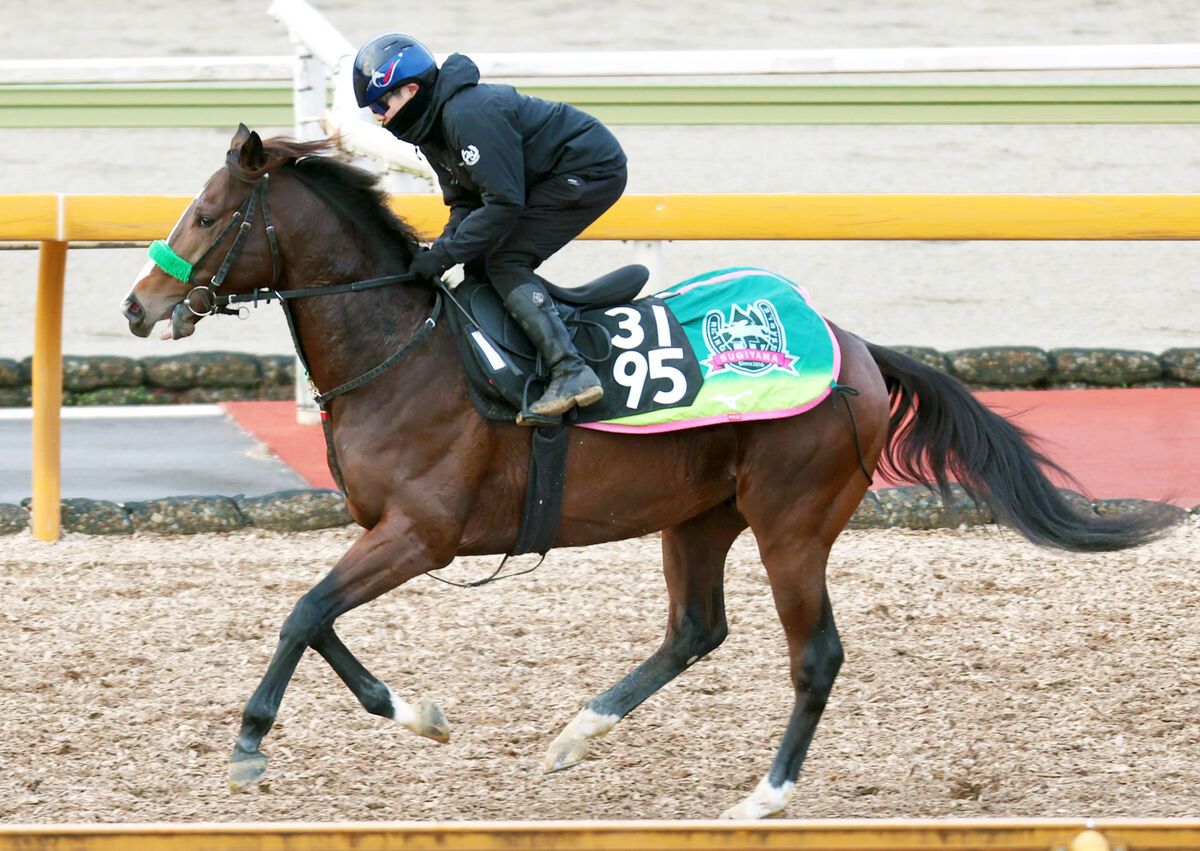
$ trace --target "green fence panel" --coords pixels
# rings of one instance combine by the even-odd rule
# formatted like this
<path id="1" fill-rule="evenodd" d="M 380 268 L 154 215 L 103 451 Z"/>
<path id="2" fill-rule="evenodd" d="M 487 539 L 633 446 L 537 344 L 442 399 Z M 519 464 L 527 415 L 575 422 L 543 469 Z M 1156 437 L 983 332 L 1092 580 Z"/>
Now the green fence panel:
<path id="1" fill-rule="evenodd" d="M 1200 84 L 883 85 L 827 85 L 733 84 L 557 83 L 535 82 L 521 85 L 522 92 L 573 103 L 611 124 L 883 124 L 1200 123 Z M 253 126 L 290 127 L 293 122 L 291 86 L 285 82 L 266 83 L 126 84 L 25 86 L 0 86 L 0 128 L 71 127 L 220 127 L 245 123 Z"/>

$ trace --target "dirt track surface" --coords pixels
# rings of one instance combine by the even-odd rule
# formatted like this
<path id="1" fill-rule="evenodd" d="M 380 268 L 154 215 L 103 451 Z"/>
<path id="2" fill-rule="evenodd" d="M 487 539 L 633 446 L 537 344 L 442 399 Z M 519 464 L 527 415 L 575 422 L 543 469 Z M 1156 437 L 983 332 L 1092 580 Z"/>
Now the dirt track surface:
<path id="1" fill-rule="evenodd" d="M 227 791 L 226 768 L 244 702 L 261 676 L 290 605 L 343 553 L 353 533 L 339 530 L 286 536 L 261 532 L 202 537 L 71 538 L 49 545 L 23 535 L 5 538 L 0 563 L 0 654 L 7 660 L 0 696 L 0 820 L 7 822 L 621 818 L 709 818 L 742 798 L 766 771 L 791 706 L 782 636 L 752 538 L 742 536 L 729 559 L 727 589 L 731 635 L 723 646 L 633 713 L 572 770 L 544 777 L 538 767 L 548 743 L 585 702 L 650 654 L 663 633 L 665 602 L 656 537 L 580 550 L 555 551 L 537 572 L 481 589 L 459 590 L 421 578 L 338 621 L 344 641 L 401 697 L 440 700 L 452 724 L 452 742 L 440 746 L 363 711 L 319 656 L 305 655 L 264 749 L 272 759 L 264 787 L 244 795 Z M 847 532 L 835 548 L 828 579 L 848 657 L 787 815 L 791 817 L 911 816 L 1197 816 L 1200 806 L 1195 774 L 1200 748 L 1194 710 L 1200 695 L 1200 521 L 1194 519 L 1168 539 L 1128 553 L 1077 557 L 1036 549 L 993 527 L 933 532 L 891 530 Z M 449 577 L 477 578 L 495 561 L 470 558 L 450 566 Z"/>

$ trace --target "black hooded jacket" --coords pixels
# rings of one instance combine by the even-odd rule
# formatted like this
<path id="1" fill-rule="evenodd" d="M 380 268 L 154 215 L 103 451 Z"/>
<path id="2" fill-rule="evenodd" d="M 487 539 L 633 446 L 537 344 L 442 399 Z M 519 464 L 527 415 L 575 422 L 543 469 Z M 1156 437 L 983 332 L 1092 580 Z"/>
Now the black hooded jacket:
<path id="1" fill-rule="evenodd" d="M 520 94 L 511 85 L 479 84 L 479 71 L 474 62 L 462 54 L 453 54 L 442 63 L 430 97 L 414 99 L 396 117 L 407 119 L 402 127 L 388 126 L 399 138 L 418 146 L 436 172 L 452 216 L 444 232 L 432 249 L 446 267 L 484 255 L 513 229 L 532 186 L 558 175 L 603 175 L 626 164 L 626 156 L 613 134 L 593 117 L 572 106 Z M 419 114 L 404 116 L 410 107 L 416 107 Z"/>

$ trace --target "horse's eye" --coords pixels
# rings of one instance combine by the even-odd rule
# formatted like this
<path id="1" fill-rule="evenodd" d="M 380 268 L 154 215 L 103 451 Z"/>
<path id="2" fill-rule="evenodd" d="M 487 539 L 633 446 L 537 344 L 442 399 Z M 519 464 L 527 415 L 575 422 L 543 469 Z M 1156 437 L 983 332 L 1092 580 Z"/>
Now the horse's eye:
<path id="1" fill-rule="evenodd" d="M 196 220 L 197 225 L 202 228 L 209 228 L 216 222 L 212 217 L 204 215 L 197 215 Z"/>

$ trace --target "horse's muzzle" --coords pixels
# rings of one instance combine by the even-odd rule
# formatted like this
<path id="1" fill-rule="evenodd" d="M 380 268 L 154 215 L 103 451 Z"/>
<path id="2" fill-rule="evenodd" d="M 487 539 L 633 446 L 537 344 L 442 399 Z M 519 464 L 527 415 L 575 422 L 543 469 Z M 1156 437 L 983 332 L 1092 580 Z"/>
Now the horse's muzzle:
<path id="1" fill-rule="evenodd" d="M 200 317 L 190 310 L 185 299 L 174 298 L 168 301 L 160 312 L 151 312 L 141 301 L 136 294 L 131 294 L 122 304 L 123 314 L 128 321 L 130 332 L 139 337 L 147 337 L 159 321 L 170 319 L 170 329 L 163 335 L 163 339 L 181 339 L 194 333 L 196 323 Z"/>
<path id="2" fill-rule="evenodd" d="M 131 333 L 140 337 L 147 337 L 151 332 L 154 323 L 147 320 L 147 313 L 135 295 L 130 295 L 122 304 L 122 313 L 128 322 Z"/>
<path id="3" fill-rule="evenodd" d="M 189 308 L 187 299 L 184 300 L 175 305 L 171 313 L 170 339 L 177 339 L 189 336 L 194 332 L 196 323 L 204 314 L 197 314 Z"/>

